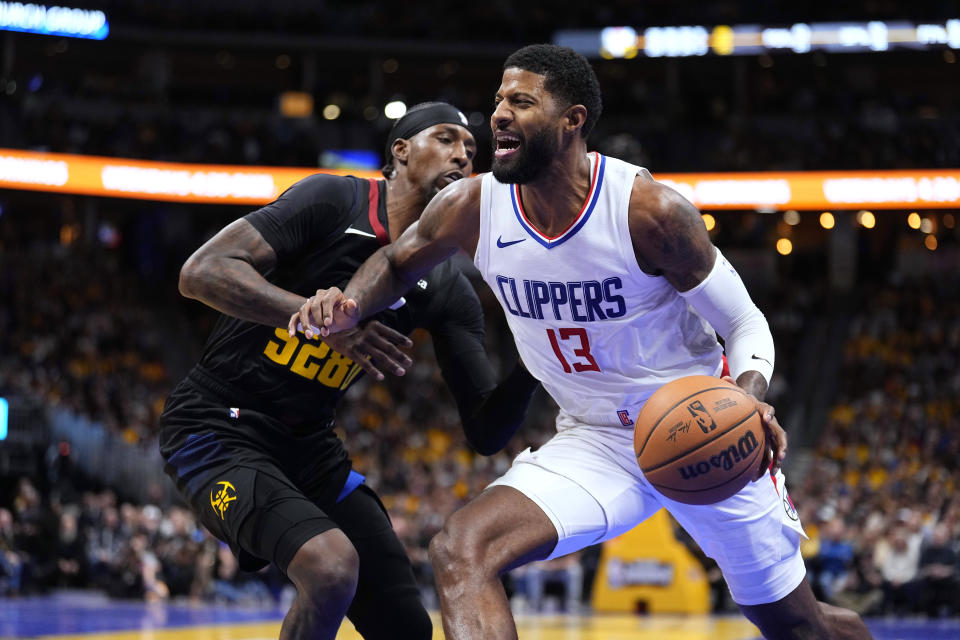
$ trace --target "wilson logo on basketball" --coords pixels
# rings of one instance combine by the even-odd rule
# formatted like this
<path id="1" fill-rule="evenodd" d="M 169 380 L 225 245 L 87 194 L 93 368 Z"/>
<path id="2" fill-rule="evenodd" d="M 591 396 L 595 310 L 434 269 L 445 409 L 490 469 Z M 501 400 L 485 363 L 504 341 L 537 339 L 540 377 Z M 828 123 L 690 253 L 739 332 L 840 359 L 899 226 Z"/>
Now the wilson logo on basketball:
<path id="1" fill-rule="evenodd" d="M 678 467 L 683 480 L 690 480 L 708 473 L 715 468 L 728 471 L 743 460 L 747 460 L 760 444 L 752 431 L 748 431 L 738 440 L 736 445 L 732 445 L 712 456 L 707 460 L 702 460 L 694 464 Z"/>

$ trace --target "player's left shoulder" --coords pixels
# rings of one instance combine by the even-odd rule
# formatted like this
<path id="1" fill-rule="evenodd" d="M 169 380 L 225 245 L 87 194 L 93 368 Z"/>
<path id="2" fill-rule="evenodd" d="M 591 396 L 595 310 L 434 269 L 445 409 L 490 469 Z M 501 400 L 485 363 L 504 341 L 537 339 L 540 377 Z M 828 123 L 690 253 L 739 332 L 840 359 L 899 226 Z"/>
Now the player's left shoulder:
<path id="1" fill-rule="evenodd" d="M 696 207 L 674 189 L 655 180 L 647 169 L 641 169 L 634 178 L 629 204 L 631 217 L 637 216 L 647 220 L 651 223 L 667 223 L 674 219 L 681 218 L 688 218 L 692 214 L 698 214 Z"/>
<path id="2" fill-rule="evenodd" d="M 325 217 L 334 213 L 346 213 L 357 207 L 361 193 L 366 194 L 368 181 L 364 180 L 364 188 L 361 192 L 359 179 L 351 176 L 343 176 L 324 174 L 312 174 L 292 185 L 272 204 L 287 213 L 291 217 L 296 217 L 304 213 L 321 214 Z"/>
<path id="3" fill-rule="evenodd" d="M 670 265 L 683 262 L 691 254 L 709 253 L 709 238 L 702 218 L 697 208 L 677 191 L 655 180 L 647 173 L 637 173 L 631 194 L 628 217 L 631 236 L 638 261 L 645 272 L 658 274 L 670 269 Z"/>
<path id="4" fill-rule="evenodd" d="M 676 190 L 653 179 L 649 172 L 645 170 L 635 176 L 629 203 L 629 218 L 631 232 L 635 239 L 639 236 L 648 236 L 659 237 L 664 235 L 687 234 L 704 226 L 698 209 Z"/>

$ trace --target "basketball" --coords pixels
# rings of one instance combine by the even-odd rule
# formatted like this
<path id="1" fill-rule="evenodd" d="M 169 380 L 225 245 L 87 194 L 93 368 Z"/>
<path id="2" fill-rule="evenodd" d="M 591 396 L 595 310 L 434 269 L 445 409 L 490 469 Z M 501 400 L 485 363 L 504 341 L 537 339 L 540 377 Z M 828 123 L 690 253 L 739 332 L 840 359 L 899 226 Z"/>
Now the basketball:
<path id="1" fill-rule="evenodd" d="M 698 375 L 677 379 L 658 389 L 645 404 L 636 421 L 634 439 L 637 461 L 646 478 L 663 495 L 682 503 L 700 505 L 713 504 L 734 495 L 755 476 L 765 449 L 765 435 L 755 399 L 735 385 L 715 377 Z"/>

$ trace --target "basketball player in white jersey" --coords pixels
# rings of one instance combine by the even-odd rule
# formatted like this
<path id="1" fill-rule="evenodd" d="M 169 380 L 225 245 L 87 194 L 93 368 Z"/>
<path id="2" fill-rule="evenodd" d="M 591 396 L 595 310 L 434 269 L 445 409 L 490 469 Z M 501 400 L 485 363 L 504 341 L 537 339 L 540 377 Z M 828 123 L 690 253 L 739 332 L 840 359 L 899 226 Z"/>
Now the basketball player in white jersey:
<path id="1" fill-rule="evenodd" d="M 447 640 L 498 640 L 518 637 L 499 575 L 523 563 L 560 556 L 619 535 L 665 506 L 722 570 L 735 601 L 767 638 L 870 638 L 858 615 L 816 601 L 806 580 L 798 545 L 802 530 L 785 490 L 779 468 L 787 442 L 769 404 L 759 404 L 770 448 L 756 479 L 733 497 L 710 506 L 688 506 L 663 497 L 646 482 L 633 455 L 632 424 L 646 399 L 660 386 L 683 375 L 720 375 L 723 359 L 715 332 L 724 337 L 731 374 L 737 384 L 762 401 L 773 369 L 774 349 L 767 322 L 750 298 L 739 276 L 712 244 L 696 207 L 638 167 L 587 151 L 586 138 L 601 111 L 600 89 L 590 63 L 570 49 L 534 44 L 508 57 L 491 120 L 495 141 L 493 172 L 448 186 L 428 206 L 418 224 L 369 259 L 345 288 L 318 291 L 289 322 L 321 326 L 321 333 L 341 330 L 396 301 L 424 273 L 459 249 L 468 252 L 503 307 L 524 364 L 560 405 L 556 436 L 538 450 L 521 452 L 506 474 L 450 517 L 430 546 Z"/>

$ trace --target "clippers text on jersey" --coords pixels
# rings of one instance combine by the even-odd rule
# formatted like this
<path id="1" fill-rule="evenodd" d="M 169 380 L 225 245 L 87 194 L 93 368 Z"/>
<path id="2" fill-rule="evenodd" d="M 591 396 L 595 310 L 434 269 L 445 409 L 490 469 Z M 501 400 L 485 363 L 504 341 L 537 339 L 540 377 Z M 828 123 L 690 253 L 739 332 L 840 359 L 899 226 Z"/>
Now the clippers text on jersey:
<path id="1" fill-rule="evenodd" d="M 570 320 L 578 322 L 590 322 L 618 318 L 626 314 L 625 298 L 615 293 L 623 287 L 620 277 L 611 277 L 601 281 L 594 280 L 567 282 L 557 282 L 524 279 L 520 281 L 509 276 L 499 275 L 495 278 L 505 307 L 511 315 L 534 319 L 544 319 L 545 314 L 552 314 L 555 320 Z"/>

